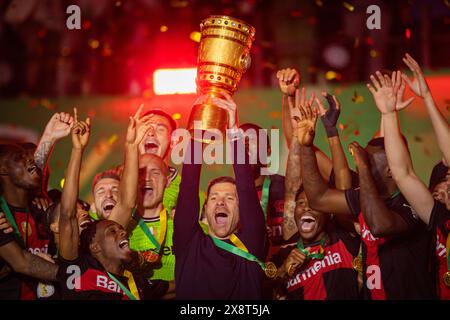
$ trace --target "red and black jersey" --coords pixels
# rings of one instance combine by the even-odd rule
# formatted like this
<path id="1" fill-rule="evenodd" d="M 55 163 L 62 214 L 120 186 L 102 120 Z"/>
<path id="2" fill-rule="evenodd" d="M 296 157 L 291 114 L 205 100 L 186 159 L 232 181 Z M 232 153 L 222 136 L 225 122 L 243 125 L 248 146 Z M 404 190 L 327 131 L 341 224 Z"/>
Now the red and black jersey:
<path id="1" fill-rule="evenodd" d="M 345 190 L 347 203 L 353 214 L 357 216 L 360 223 L 362 246 L 363 282 L 363 294 L 365 299 L 379 300 L 392 299 L 430 299 L 434 297 L 434 291 L 431 273 L 430 255 L 424 254 L 424 252 L 431 252 L 431 238 L 424 225 L 419 219 L 404 197 L 400 194 L 388 200 L 386 204 L 388 208 L 401 216 L 410 227 L 410 232 L 395 237 L 383 238 L 374 237 L 370 229 L 365 222 L 360 206 L 359 188 Z"/>
<path id="2" fill-rule="evenodd" d="M 438 297 L 443 300 L 450 300 L 450 287 L 446 286 L 443 280 L 444 274 L 448 271 L 447 250 L 446 246 L 449 235 L 450 227 L 450 212 L 445 205 L 437 201 L 435 201 L 434 207 L 433 207 L 428 227 L 435 235 L 436 246 L 434 251 L 436 260 L 435 264 L 437 281 L 437 289 Z"/>
<path id="3" fill-rule="evenodd" d="M 282 229 L 283 223 L 284 200 L 285 188 L 285 177 L 277 174 L 266 176 L 266 179 L 270 179 L 270 183 L 267 209 L 266 226 L 271 248 L 268 256 L 270 256 L 280 248 L 278 247 L 293 242 L 291 241 L 287 241 L 283 239 Z M 262 195 L 262 186 L 257 187 L 258 197 L 261 201 Z"/>
<path id="4" fill-rule="evenodd" d="M 30 209 L 14 207 L 9 205 L 10 210 L 13 215 L 21 236 L 19 239 L 14 233 L 14 240 L 33 254 L 40 253 L 47 253 L 48 245 L 48 240 L 44 225 L 41 220 L 45 213 L 31 206 Z M 36 299 L 36 289 L 38 281 L 24 275 L 13 273 L 0 280 L 0 299 L 14 299 L 31 300 Z"/>
<path id="5" fill-rule="evenodd" d="M 85 255 L 73 261 L 69 261 L 59 258 L 59 269 L 57 275 L 57 280 L 59 285 L 61 298 L 64 300 L 130 300 L 120 287 L 107 273 L 96 259 L 89 255 Z M 168 282 L 159 280 L 155 281 L 151 281 L 142 276 L 132 274 L 141 299 L 159 299 L 167 292 L 168 286 Z M 115 278 L 129 290 L 128 283 L 128 278 L 120 275 L 114 275 Z"/>
<path id="6" fill-rule="evenodd" d="M 354 258 L 358 255 L 359 247 L 359 238 L 351 235 L 339 227 L 332 221 L 330 221 L 327 235 L 327 239 L 324 244 L 324 258 L 319 260 L 313 258 L 308 260 L 298 269 L 294 275 L 290 277 L 284 282 L 283 289 L 288 299 L 293 300 L 327 300 L 358 299 L 360 295 L 359 291 L 357 278 L 358 274 L 354 269 L 352 263 Z M 290 253 L 297 246 L 294 244 L 281 249 L 278 255 L 275 257 L 274 262 L 277 266 L 281 266 Z M 320 249 L 320 242 L 305 244 L 305 248 L 310 248 L 309 252 L 314 252 Z"/>

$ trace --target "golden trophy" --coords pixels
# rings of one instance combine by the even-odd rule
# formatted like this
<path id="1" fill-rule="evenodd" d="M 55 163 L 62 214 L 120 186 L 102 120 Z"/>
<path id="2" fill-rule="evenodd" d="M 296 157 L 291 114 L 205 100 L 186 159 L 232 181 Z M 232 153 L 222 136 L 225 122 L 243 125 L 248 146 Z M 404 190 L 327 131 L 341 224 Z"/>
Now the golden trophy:
<path id="1" fill-rule="evenodd" d="M 188 128 L 192 135 L 194 128 L 194 121 L 201 121 L 201 128 L 197 125 L 194 129 L 200 129 L 204 132 L 213 129 L 218 129 L 225 135 L 228 122 L 228 115 L 227 111 L 216 106 L 212 103 L 211 99 L 215 97 L 223 97 L 220 93 L 224 91 L 231 95 L 237 90 L 237 86 L 244 72 L 249 68 L 251 63 L 250 50 L 253 41 L 255 37 L 255 28 L 240 20 L 226 16 L 210 16 L 200 23 L 201 37 L 198 54 L 198 65 L 196 82 L 198 94 L 208 96 L 200 103 L 194 105 L 191 111 L 188 123 Z M 204 138 L 202 142 L 211 142 Z"/>

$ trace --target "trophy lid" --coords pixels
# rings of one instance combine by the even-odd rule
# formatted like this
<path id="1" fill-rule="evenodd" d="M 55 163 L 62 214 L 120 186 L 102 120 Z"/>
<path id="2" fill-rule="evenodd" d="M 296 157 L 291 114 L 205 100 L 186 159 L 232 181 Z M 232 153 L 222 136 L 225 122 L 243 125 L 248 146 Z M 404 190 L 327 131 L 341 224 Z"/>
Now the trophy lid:
<path id="1" fill-rule="evenodd" d="M 220 15 L 212 15 L 207 18 L 203 20 L 200 25 L 201 30 L 205 26 L 209 26 L 213 25 L 230 27 L 234 29 L 238 30 L 250 35 L 253 38 L 255 35 L 256 30 L 254 27 L 242 20 L 228 16 Z"/>

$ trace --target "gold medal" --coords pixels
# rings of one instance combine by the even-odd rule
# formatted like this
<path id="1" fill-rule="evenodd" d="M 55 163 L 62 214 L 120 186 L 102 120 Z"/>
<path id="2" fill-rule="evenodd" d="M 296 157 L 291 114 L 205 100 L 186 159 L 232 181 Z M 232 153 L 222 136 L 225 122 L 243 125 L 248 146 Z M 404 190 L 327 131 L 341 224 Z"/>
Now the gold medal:
<path id="1" fill-rule="evenodd" d="M 362 267 L 362 261 L 360 256 L 359 255 L 353 259 L 352 265 L 355 270 L 360 273 L 361 273 L 363 268 Z"/>
<path id="2" fill-rule="evenodd" d="M 146 261 L 150 263 L 154 263 L 160 260 L 160 255 L 155 252 L 151 250 L 147 250 L 147 251 L 142 252 L 142 255 Z"/>
<path id="3" fill-rule="evenodd" d="M 265 264 L 265 268 L 264 271 L 266 275 L 269 279 L 274 279 L 276 277 L 277 273 L 277 268 L 273 262 L 268 262 Z"/>
<path id="4" fill-rule="evenodd" d="M 446 286 L 449 287 L 450 287 L 450 271 L 448 271 L 444 274 L 443 279 L 443 280 Z"/>

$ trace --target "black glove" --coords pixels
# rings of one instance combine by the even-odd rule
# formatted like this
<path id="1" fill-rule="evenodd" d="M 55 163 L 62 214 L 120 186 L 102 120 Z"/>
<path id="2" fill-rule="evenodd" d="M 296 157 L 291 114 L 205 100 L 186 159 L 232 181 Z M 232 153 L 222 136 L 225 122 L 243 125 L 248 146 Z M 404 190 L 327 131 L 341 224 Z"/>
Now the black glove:
<path id="1" fill-rule="evenodd" d="M 327 93 L 326 97 L 325 97 L 328 103 L 329 107 L 325 114 L 321 116 L 321 120 L 325 128 L 328 137 L 333 137 L 338 135 L 338 132 L 336 128 L 336 124 L 340 114 L 340 109 L 338 109 L 335 101 L 331 95 Z"/>

